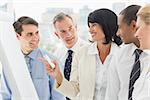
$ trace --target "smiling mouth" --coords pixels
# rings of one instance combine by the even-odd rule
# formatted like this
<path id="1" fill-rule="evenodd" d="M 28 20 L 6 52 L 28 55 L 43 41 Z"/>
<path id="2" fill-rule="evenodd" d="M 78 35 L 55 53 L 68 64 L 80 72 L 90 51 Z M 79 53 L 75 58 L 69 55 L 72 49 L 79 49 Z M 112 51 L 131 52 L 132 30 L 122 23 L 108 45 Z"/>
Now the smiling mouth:
<path id="1" fill-rule="evenodd" d="M 39 43 L 36 42 L 32 42 L 34 43 L 30 43 L 30 45 L 35 45 Z"/>
<path id="2" fill-rule="evenodd" d="M 73 40 L 73 37 L 72 37 L 68 39 L 66 39 L 66 41 L 70 41 Z"/>
<path id="3" fill-rule="evenodd" d="M 122 41 L 123 39 L 124 41 L 124 38 L 120 37 Z"/>
<path id="4" fill-rule="evenodd" d="M 142 39 L 140 38 L 136 38 L 140 41 Z"/>
<path id="5" fill-rule="evenodd" d="M 92 38 L 93 37 L 97 34 L 91 34 Z"/>

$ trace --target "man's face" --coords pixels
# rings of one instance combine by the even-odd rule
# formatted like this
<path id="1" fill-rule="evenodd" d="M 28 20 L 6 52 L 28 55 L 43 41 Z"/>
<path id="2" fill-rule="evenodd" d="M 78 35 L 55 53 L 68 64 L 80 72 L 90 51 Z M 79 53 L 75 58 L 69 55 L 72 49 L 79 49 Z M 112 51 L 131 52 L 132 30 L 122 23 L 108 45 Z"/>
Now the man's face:
<path id="1" fill-rule="evenodd" d="M 132 43 L 135 39 L 134 35 L 136 31 L 136 22 L 134 21 L 133 20 L 129 26 L 126 22 L 125 24 L 125 21 L 123 19 L 124 16 L 123 15 L 119 15 L 118 18 L 118 26 L 119 26 L 117 34 L 122 40 L 125 44 Z"/>
<path id="2" fill-rule="evenodd" d="M 21 37 L 17 32 L 17 37 L 20 43 L 22 52 L 25 54 L 27 54 L 34 50 L 34 49 L 38 48 L 39 40 L 40 38 L 38 28 L 37 26 L 30 24 L 26 25 L 22 25 L 23 32 L 22 30 L 21 35 Z"/>
<path id="3" fill-rule="evenodd" d="M 69 48 L 74 47 L 72 46 L 76 43 L 77 39 L 77 31 L 76 27 L 73 22 L 70 18 L 66 17 L 64 20 L 58 21 L 55 23 L 55 27 L 56 31 L 55 33 L 58 38 L 62 40 L 67 48 Z"/>

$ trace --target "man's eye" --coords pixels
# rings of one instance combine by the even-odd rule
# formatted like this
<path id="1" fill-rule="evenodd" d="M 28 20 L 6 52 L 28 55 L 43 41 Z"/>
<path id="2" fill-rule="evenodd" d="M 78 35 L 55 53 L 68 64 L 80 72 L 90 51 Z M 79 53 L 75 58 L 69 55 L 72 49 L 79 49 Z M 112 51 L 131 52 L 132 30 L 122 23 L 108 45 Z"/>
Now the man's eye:
<path id="1" fill-rule="evenodd" d="M 69 31 L 73 29 L 72 25 L 70 28 L 69 26 Z"/>
<path id="2" fill-rule="evenodd" d="M 34 34 L 32 33 L 28 33 L 27 36 L 32 36 Z"/>
<path id="3" fill-rule="evenodd" d="M 65 33 L 67 31 L 61 31 L 61 33 Z"/>
<path id="4" fill-rule="evenodd" d="M 39 32 L 36 32 L 36 34 L 39 34 Z"/>

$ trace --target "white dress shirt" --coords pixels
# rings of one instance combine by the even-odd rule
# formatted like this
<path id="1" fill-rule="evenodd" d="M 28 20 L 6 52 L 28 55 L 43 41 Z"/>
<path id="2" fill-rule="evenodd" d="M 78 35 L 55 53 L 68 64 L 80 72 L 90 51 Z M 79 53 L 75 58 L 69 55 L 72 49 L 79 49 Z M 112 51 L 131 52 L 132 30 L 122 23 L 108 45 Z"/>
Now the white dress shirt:
<path id="1" fill-rule="evenodd" d="M 150 100 L 150 50 L 144 50 L 140 57 L 141 67 L 141 72 L 140 76 L 137 80 L 134 85 L 133 96 L 132 94 L 133 100 Z"/>
<path id="2" fill-rule="evenodd" d="M 105 100 L 128 100 L 128 96 L 129 82 L 131 70 L 132 70 L 135 59 L 135 55 L 134 52 L 136 48 L 137 50 L 137 47 L 133 44 L 132 43 L 130 44 L 124 45 L 116 55 L 112 61 L 110 65 L 111 65 L 108 71 L 108 80 L 107 80 L 108 82 L 107 87 L 108 85 L 106 92 L 106 96 Z"/>
<path id="3" fill-rule="evenodd" d="M 61 67 L 62 73 L 64 71 L 65 63 L 65 61 L 68 56 L 68 51 L 69 49 L 73 51 L 73 57 L 75 52 L 76 53 L 79 49 L 79 48 L 85 44 L 86 44 L 86 41 L 83 40 L 79 38 L 78 39 L 74 46 L 73 47 L 68 49 L 63 43 L 59 48 L 58 46 L 58 48 L 55 52 L 54 54 L 60 62 L 61 63 Z"/>
<path id="4" fill-rule="evenodd" d="M 105 98 L 106 89 L 107 85 L 107 69 L 109 68 L 110 64 L 110 62 L 117 51 L 118 49 L 119 51 L 119 48 L 116 44 L 112 43 L 110 52 L 108 56 L 106 58 L 103 64 L 102 63 L 102 62 L 99 57 L 98 48 L 97 50 L 97 45 L 93 45 L 93 49 L 94 48 L 92 52 L 90 52 L 96 56 L 96 78 L 95 89 L 94 100 L 104 100 Z"/>

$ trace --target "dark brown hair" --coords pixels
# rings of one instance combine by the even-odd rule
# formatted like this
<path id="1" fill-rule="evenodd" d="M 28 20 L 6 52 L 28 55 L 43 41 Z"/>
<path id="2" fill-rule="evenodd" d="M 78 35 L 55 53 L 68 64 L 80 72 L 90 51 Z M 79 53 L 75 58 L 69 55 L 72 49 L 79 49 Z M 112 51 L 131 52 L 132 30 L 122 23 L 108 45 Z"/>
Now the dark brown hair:
<path id="1" fill-rule="evenodd" d="M 128 25 L 130 25 L 133 20 L 136 21 L 137 21 L 137 16 L 136 15 L 138 11 L 141 7 L 142 6 L 136 5 L 131 5 L 127 7 L 120 12 L 119 15 L 123 15 L 123 21 Z"/>
<path id="2" fill-rule="evenodd" d="M 29 17 L 25 16 L 20 17 L 17 21 L 16 20 L 13 24 L 13 26 L 16 33 L 20 34 L 21 37 L 21 32 L 23 31 L 22 26 L 22 25 L 26 25 L 30 24 L 34 25 L 38 27 L 38 22 L 37 22 L 33 19 Z"/>

